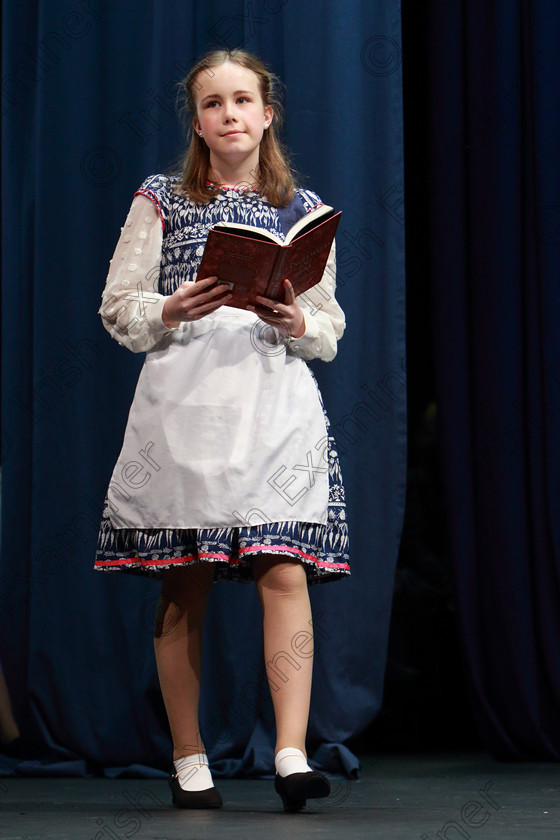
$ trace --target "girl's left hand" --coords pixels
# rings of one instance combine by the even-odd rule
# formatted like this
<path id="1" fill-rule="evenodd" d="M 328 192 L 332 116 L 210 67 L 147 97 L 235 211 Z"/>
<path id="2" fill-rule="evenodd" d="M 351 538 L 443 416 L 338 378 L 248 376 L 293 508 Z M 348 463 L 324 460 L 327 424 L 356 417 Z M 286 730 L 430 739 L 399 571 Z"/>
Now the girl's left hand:
<path id="1" fill-rule="evenodd" d="M 284 292 L 284 303 L 261 296 L 255 298 L 259 306 L 248 305 L 247 309 L 256 313 L 261 320 L 275 327 L 283 334 L 292 338 L 300 338 L 305 332 L 305 321 L 304 312 L 296 301 L 293 286 L 287 277 L 283 280 Z"/>

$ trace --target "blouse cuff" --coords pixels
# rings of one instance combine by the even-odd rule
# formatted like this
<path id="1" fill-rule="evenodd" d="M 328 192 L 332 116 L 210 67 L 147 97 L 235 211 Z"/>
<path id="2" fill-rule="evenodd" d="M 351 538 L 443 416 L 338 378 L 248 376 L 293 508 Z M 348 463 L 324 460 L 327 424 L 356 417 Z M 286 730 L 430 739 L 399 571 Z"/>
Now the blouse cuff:
<path id="1" fill-rule="evenodd" d="M 150 328 L 156 335 L 164 335 L 177 329 L 177 327 L 168 327 L 163 321 L 163 309 L 166 301 L 166 297 L 161 297 L 153 301 L 147 309 L 146 317 Z"/>
<path id="2" fill-rule="evenodd" d="M 305 325 L 305 331 L 303 335 L 297 338 L 288 335 L 287 341 L 290 347 L 294 350 L 302 349 L 313 342 L 319 336 L 319 326 L 315 318 L 309 313 L 304 313 Z"/>

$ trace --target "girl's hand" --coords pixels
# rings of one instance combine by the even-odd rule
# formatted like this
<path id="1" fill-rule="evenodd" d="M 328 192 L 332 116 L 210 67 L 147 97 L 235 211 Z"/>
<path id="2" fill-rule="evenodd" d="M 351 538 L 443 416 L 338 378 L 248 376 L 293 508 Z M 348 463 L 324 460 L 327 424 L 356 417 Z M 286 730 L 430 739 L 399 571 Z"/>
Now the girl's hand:
<path id="1" fill-rule="evenodd" d="M 287 277 L 283 280 L 284 292 L 284 303 L 261 296 L 256 297 L 258 306 L 248 305 L 248 309 L 255 312 L 263 321 L 275 327 L 284 335 L 294 338 L 300 338 L 305 332 L 305 321 L 304 312 L 296 301 L 293 286 Z"/>
<path id="2" fill-rule="evenodd" d="M 228 286 L 221 284 L 211 288 L 218 278 L 214 276 L 196 282 L 186 281 L 170 296 L 166 298 L 162 312 L 162 320 L 168 328 L 178 327 L 183 322 L 198 320 L 216 310 L 232 297 Z"/>

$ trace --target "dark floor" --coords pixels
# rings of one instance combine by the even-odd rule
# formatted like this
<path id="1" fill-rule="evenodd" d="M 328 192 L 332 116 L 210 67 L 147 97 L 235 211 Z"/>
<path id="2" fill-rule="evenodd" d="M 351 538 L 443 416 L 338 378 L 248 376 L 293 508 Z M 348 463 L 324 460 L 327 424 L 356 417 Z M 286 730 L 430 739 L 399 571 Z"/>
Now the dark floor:
<path id="1" fill-rule="evenodd" d="M 306 812 L 286 815 L 270 781 L 220 780 L 218 786 L 225 802 L 222 811 L 181 811 L 171 807 L 166 781 L 83 779 L 0 779 L 0 840 L 121 840 L 132 837 L 142 840 L 228 840 L 262 838 L 273 840 L 374 838 L 380 840 L 535 840 L 560 837 L 560 768 L 554 764 L 499 764 L 484 754 L 476 755 L 408 756 L 362 756 L 362 775 L 359 781 L 334 781 L 330 799 L 309 801 Z"/>

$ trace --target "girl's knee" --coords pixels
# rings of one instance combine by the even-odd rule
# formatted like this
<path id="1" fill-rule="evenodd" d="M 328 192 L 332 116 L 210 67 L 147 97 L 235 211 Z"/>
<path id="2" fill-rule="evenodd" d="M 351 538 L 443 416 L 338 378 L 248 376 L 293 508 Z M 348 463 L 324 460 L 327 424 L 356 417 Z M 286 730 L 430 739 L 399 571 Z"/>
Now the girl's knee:
<path id="1" fill-rule="evenodd" d="M 289 595 L 307 588 L 307 580 L 304 567 L 298 560 L 290 561 L 272 556 L 253 558 L 253 575 L 259 589 L 265 589 L 279 595 Z"/>

